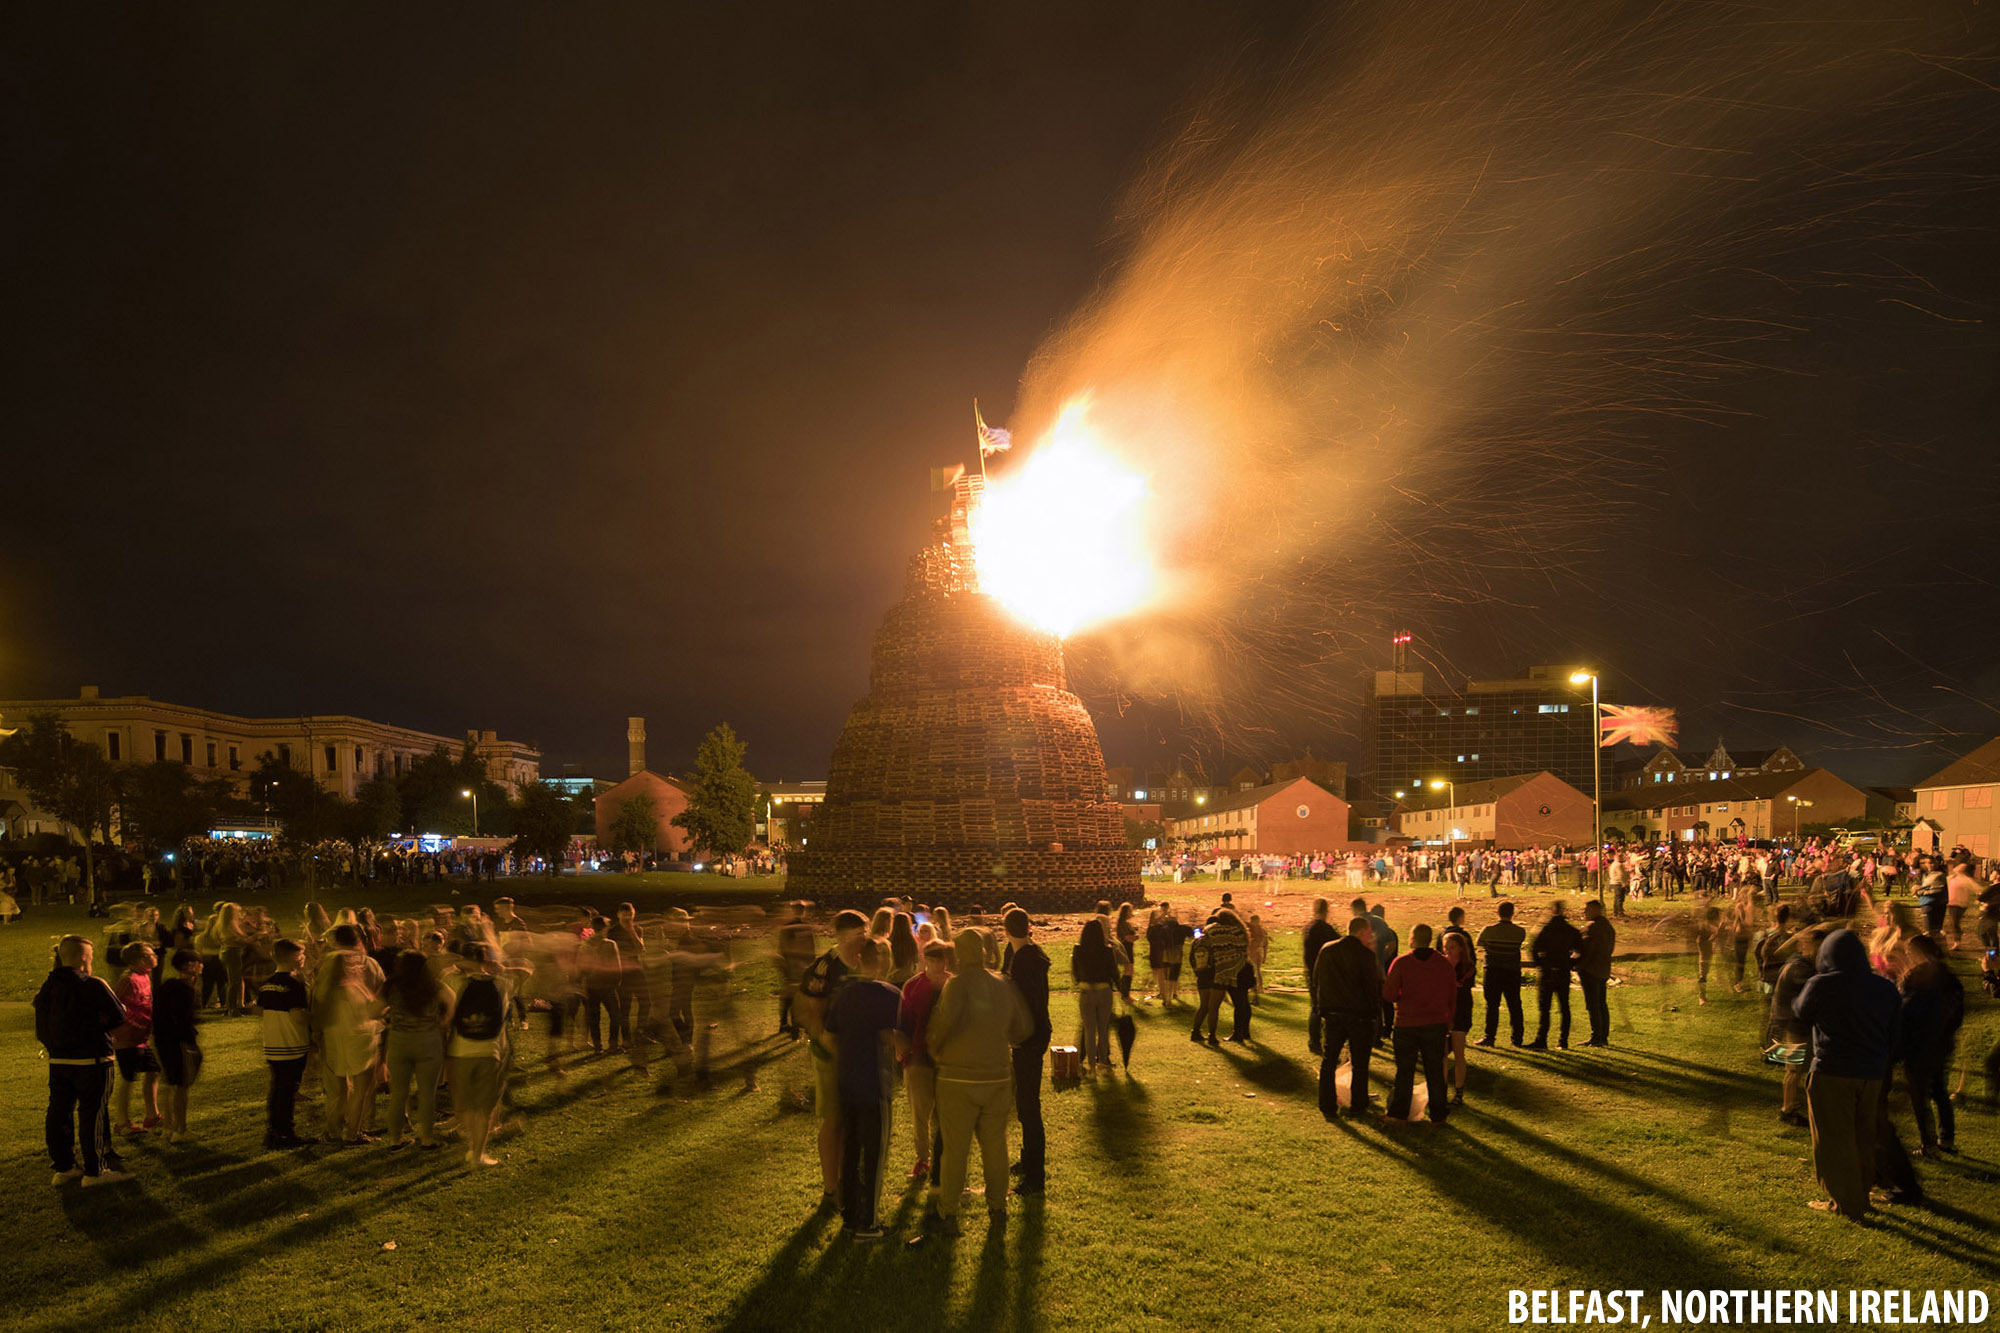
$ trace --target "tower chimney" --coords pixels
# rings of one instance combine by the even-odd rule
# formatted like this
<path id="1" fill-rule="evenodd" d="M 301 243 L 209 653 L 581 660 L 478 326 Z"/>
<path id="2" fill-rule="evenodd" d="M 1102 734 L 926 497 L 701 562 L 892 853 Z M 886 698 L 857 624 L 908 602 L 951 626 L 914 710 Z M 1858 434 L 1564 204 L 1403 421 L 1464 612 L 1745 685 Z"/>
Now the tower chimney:
<path id="1" fill-rule="evenodd" d="M 628 753 L 628 776 L 635 776 L 645 769 L 645 742 L 646 738 L 645 721 L 642 717 L 629 717 L 627 729 Z"/>

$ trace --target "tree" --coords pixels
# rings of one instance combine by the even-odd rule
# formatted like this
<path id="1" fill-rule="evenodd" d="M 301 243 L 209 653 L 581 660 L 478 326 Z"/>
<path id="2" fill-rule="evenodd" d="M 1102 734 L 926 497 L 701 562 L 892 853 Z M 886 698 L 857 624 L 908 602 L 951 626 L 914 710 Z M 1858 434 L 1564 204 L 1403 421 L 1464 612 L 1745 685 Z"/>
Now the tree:
<path id="1" fill-rule="evenodd" d="M 87 892 L 93 908 L 97 905 L 92 834 L 100 830 L 109 841 L 112 809 L 117 797 L 117 771 L 97 746 L 74 739 L 57 713 L 43 712 L 29 715 L 26 727 L 0 741 L 0 767 L 9 770 L 34 803 L 82 836 Z"/>
<path id="2" fill-rule="evenodd" d="M 671 822 L 686 831 L 696 852 L 715 854 L 742 852 L 754 837 L 757 783 L 741 765 L 746 749 L 726 722 L 713 729 L 699 745 L 686 808 Z"/>
<path id="3" fill-rule="evenodd" d="M 233 803 L 226 779 L 207 783 L 196 780 L 185 764 L 169 760 L 127 767 L 118 774 L 120 819 L 125 837 L 137 840 L 150 853 L 169 851 L 207 833 L 223 810 Z M 175 861 L 173 871 L 176 884 L 181 880 L 181 866 Z"/>
<path id="4" fill-rule="evenodd" d="M 658 841 L 658 813 L 656 804 L 650 793 L 638 792 L 626 798 L 620 805 L 607 830 L 607 850 L 614 852 L 634 852 L 649 854 L 656 850 Z"/>
<path id="5" fill-rule="evenodd" d="M 576 823 L 575 804 L 547 783 L 535 782 L 523 788 L 519 801 L 510 810 L 514 830 L 513 853 L 523 861 L 539 856 L 545 862 L 549 876 L 554 876 L 571 839 Z"/>
<path id="6" fill-rule="evenodd" d="M 1162 824 L 1156 820 L 1134 820 L 1127 817 L 1124 821 L 1127 848 L 1144 849 L 1150 846 L 1157 847 L 1164 844 L 1165 838 Z"/>
<path id="7" fill-rule="evenodd" d="M 378 843 L 403 830 L 403 816 L 401 795 L 395 782 L 387 776 L 379 775 L 371 778 L 357 789 L 350 813 L 350 825 L 356 845 Z"/>

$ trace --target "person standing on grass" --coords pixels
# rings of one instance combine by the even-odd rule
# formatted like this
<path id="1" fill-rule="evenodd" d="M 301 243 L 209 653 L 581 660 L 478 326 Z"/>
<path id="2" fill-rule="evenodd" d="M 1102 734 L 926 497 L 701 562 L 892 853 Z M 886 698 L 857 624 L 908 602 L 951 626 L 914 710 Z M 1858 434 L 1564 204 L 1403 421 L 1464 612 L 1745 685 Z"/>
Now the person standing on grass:
<path id="1" fill-rule="evenodd" d="M 862 941 L 866 938 L 868 919 L 856 911 L 843 910 L 832 921 L 835 945 L 807 967 L 793 1011 L 807 1038 L 815 1076 L 815 1112 L 817 1119 L 817 1150 L 822 1172 L 821 1211 L 830 1211 L 838 1206 L 842 1137 L 842 1125 L 837 1070 L 832 1049 L 823 1042 L 825 1015 L 842 985 L 860 963 Z"/>
<path id="2" fill-rule="evenodd" d="M 304 1074 L 310 1042 L 310 995 L 297 974 L 305 952 L 298 942 L 281 938 L 273 947 L 274 972 L 260 984 L 255 997 L 260 1014 L 261 1042 L 269 1073 L 265 1146 L 277 1150 L 304 1146 L 307 1141 L 297 1135 L 294 1119 L 297 1092 Z M 413 959 L 428 972 L 421 954 L 411 951 L 398 958 Z"/>
<path id="3" fill-rule="evenodd" d="M 606 929 L 606 937 L 618 947 L 620 971 L 616 1005 L 618 1011 L 614 1026 L 624 1034 L 626 1043 L 634 1050 L 635 1063 L 645 1066 L 647 1035 L 652 1029 L 654 1007 L 648 977 L 647 944 L 633 904 L 628 902 L 619 904 L 615 918 Z"/>
<path id="4" fill-rule="evenodd" d="M 435 1136 L 437 1089 L 444 1068 L 447 1033 L 451 1026 L 452 992 L 434 977 L 423 957 L 413 951 L 397 956 L 395 975 L 385 984 L 384 995 L 387 1030 L 386 1053 L 389 1087 L 389 1131 L 396 1137 L 392 1147 L 401 1148 L 411 1140 L 401 1136 L 404 1124 L 413 1123 L 417 1146 L 432 1150 L 439 1146 Z M 411 1123 L 406 1112 L 414 1089 L 418 1112 Z"/>
<path id="5" fill-rule="evenodd" d="M 899 1004 L 897 1054 L 904 1068 L 904 1079 L 911 1111 L 916 1159 L 908 1178 L 915 1182 L 927 1178 L 936 1185 L 941 1156 L 938 1146 L 940 1133 L 936 1110 L 936 1066 L 926 1041 L 927 1022 L 943 985 L 949 977 L 953 946 L 934 940 L 923 946 L 924 968 L 903 987 Z"/>
<path id="6" fill-rule="evenodd" d="M 1049 957 L 1031 938 L 1032 923 L 1025 909 L 1009 908 L 1002 920 L 1008 943 L 1006 979 L 1020 1000 L 1028 1021 L 1026 1036 L 1011 1039 L 1011 1101 L 1020 1120 L 1022 1141 L 1016 1190 L 1023 1195 L 1041 1195 L 1046 1185 L 1046 1137 L 1041 1106 L 1043 1060 L 1053 1035 L 1049 1007 Z M 984 993 L 982 982 L 972 993 Z M 963 949 L 958 952 L 963 966 Z"/>
<path id="7" fill-rule="evenodd" d="M 113 989 L 127 1020 L 111 1033 L 118 1078 L 113 1125 L 122 1132 L 136 1136 L 162 1124 L 158 1095 L 160 1067 L 151 1045 L 154 1004 L 152 974 L 157 959 L 148 944 L 135 941 L 124 945 L 119 955 L 123 970 Z M 142 1085 L 144 1121 L 133 1120 L 130 1110 L 134 1083 Z"/>
<path id="8" fill-rule="evenodd" d="M 1531 950 L 1537 969 L 1538 1033 L 1523 1049 L 1547 1051 L 1552 1001 L 1561 1012 L 1557 1048 L 1566 1051 L 1571 1027 L 1570 986 L 1575 959 L 1582 944 L 1582 936 L 1567 919 L 1562 902 L 1558 900 L 1550 905 L 1548 919 L 1536 937 Z"/>
<path id="9" fill-rule="evenodd" d="M 49 1073 L 49 1099 L 45 1124 L 46 1144 L 55 1171 L 52 1183 L 58 1186 L 80 1179 L 87 1184 L 114 1183 L 130 1179 L 112 1148 L 108 1126 L 114 1055 L 111 1033 L 127 1020 L 110 986 L 92 974 L 93 944 L 81 935 L 66 935 L 58 942 L 55 965 L 34 999 L 36 1038 L 46 1048 Z M 81 1144 L 81 1167 L 76 1155 Z"/>
<path id="10" fill-rule="evenodd" d="M 1469 957 L 1474 954 L 1474 939 L 1464 925 L 1464 907 L 1455 905 L 1448 910 L 1448 925 L 1438 933 L 1436 947 L 1443 952 L 1449 939 L 1455 936 L 1462 938 Z"/>
<path id="11" fill-rule="evenodd" d="M 1577 955 L 1577 973 L 1582 987 L 1590 1035 L 1584 1044 L 1589 1047 L 1605 1047 L 1609 1045 L 1610 1018 L 1608 1008 L 1608 988 L 1616 937 L 1615 929 L 1604 913 L 1602 903 L 1588 899 L 1583 908 L 1585 922 Z"/>
<path id="12" fill-rule="evenodd" d="M 379 1025 L 370 1012 L 384 982 L 381 968 L 361 950 L 358 927 L 348 923 L 333 927 L 314 987 L 315 1010 L 320 1041 L 324 1104 L 323 1136 L 330 1142 L 352 1143 L 367 1136 L 363 1130 L 373 1099 Z"/>
<path id="13" fill-rule="evenodd" d="M 493 946 L 480 943 L 466 944 L 457 970 L 451 974 L 451 1032 L 446 1048 L 453 1106 L 467 1142 L 466 1164 L 470 1167 L 492 1167 L 500 1164 L 486 1149 L 498 1118 L 508 1051 L 508 1015 L 515 983 Z"/>
<path id="14" fill-rule="evenodd" d="M 1109 1073 L 1112 1067 L 1110 1056 L 1110 1036 L 1120 959 L 1114 946 L 1107 941 L 1102 917 L 1093 916 L 1084 923 L 1079 941 L 1070 954 L 1072 976 L 1077 988 L 1082 1034 L 1080 1068 L 1084 1077 L 1092 1076 L 1100 1070 Z"/>
<path id="15" fill-rule="evenodd" d="M 588 1041 L 593 1052 L 622 1053 L 625 1041 L 625 1020 L 621 997 L 621 988 L 625 979 L 622 951 L 617 943 L 609 937 L 610 920 L 600 915 L 591 917 L 590 934 L 578 947 L 578 964 L 583 985 L 585 1016 Z M 605 1042 L 607 1026 L 609 1045 Z"/>
<path id="16" fill-rule="evenodd" d="M 1390 1121 L 1407 1120 L 1412 1103 L 1415 1070 L 1421 1060 L 1427 1085 L 1428 1117 L 1434 1124 L 1443 1124 L 1448 1116 L 1448 1089 L 1445 1077 L 1445 1059 L 1458 988 L 1454 966 L 1431 947 L 1433 935 L 1430 925 L 1420 923 L 1411 928 L 1412 951 L 1398 958 L 1386 974 L 1382 993 L 1384 1002 L 1394 1005 L 1396 1013 L 1393 1041 L 1397 1074 L 1387 1112 Z"/>
<path id="17" fill-rule="evenodd" d="M 939 994 L 927 1028 L 926 1041 L 937 1062 L 938 1111 L 943 1131 L 943 1160 L 936 1200 L 940 1231 L 949 1237 L 960 1234 L 958 1214 L 970 1149 L 975 1140 L 980 1146 L 989 1217 L 997 1227 L 1006 1217 L 1007 1123 L 1022 1065 L 1021 1050 L 1037 1049 L 1033 1067 L 1037 1080 L 1048 1034 L 1035 1032 L 1020 975 L 1024 960 L 1040 954 L 1043 1000 L 1046 1004 L 1046 954 L 1028 939 L 1026 913 L 1016 907 L 1006 917 L 1006 926 L 1015 943 L 1013 980 L 1005 980 L 986 969 L 983 943 L 976 931 L 964 930 L 955 941 L 957 967 Z M 1024 1130 L 1022 1193 L 1040 1193 L 1040 1161 L 1033 1163 L 1038 1178 L 1029 1179 L 1029 1148 Z"/>
<path id="18" fill-rule="evenodd" d="M 1451 1106 L 1462 1105 L 1467 1073 L 1466 1044 L 1473 1020 L 1473 991 L 1477 973 L 1476 957 L 1470 936 L 1461 929 L 1455 932 L 1448 930 L 1442 936 L 1442 952 L 1453 967 L 1457 986 L 1453 1014 L 1449 1029 L 1450 1082 L 1452 1086 Z"/>
<path id="19" fill-rule="evenodd" d="M 1315 964 L 1320 950 L 1339 937 L 1339 932 L 1328 920 L 1330 905 L 1324 897 L 1313 900 L 1311 921 L 1304 935 L 1302 944 L 1305 974 L 1309 990 L 1308 1053 L 1316 1055 L 1323 1053 L 1323 1036 L 1317 986 L 1313 982 Z"/>
<path id="20" fill-rule="evenodd" d="M 1378 901 L 1368 912 L 1372 922 L 1372 931 L 1378 963 L 1385 978 L 1399 952 L 1400 946 L 1399 938 L 1386 920 L 1386 905 Z M 1393 1006 L 1387 998 L 1382 1001 L 1381 1024 L 1377 1037 L 1378 1045 L 1390 1038 L 1395 1020 Z"/>
<path id="21" fill-rule="evenodd" d="M 890 1052 L 899 1017 L 901 993 L 882 978 L 893 957 L 889 943 L 865 937 L 860 946 L 859 965 L 829 1007 L 822 1032 L 835 1050 L 844 1131 L 840 1183 L 843 1230 L 856 1240 L 874 1240 L 884 1235 L 877 1219 L 883 1170 L 892 1134 Z"/>
<path id="22" fill-rule="evenodd" d="M 1357 913 L 1352 919 L 1346 936 L 1325 944 L 1316 956 L 1310 986 L 1323 1030 L 1318 1099 L 1323 1116 L 1331 1123 L 1338 1114 L 1337 1072 L 1343 1048 L 1347 1048 L 1352 1062 L 1349 1105 L 1350 1115 L 1359 1115 L 1367 1104 L 1370 1059 L 1380 1015 L 1383 980 L 1372 939 L 1373 919 Z"/>
<path id="23" fill-rule="evenodd" d="M 1934 936 L 1918 934 L 1906 945 L 1912 966 L 1901 977 L 1904 1073 L 1920 1138 L 1920 1153 L 1928 1158 L 1940 1152 L 1955 1155 L 1955 1112 L 1948 1090 L 1947 1077 L 1964 1012 L 1964 991 Z"/>
<path id="24" fill-rule="evenodd" d="M 1837 929 L 1827 936 L 1818 953 L 1816 974 L 1801 989 L 1794 1006 L 1798 1019 L 1812 1027 L 1814 1052 L 1806 1093 L 1815 1172 L 1829 1198 L 1810 1200 L 1810 1206 L 1858 1221 L 1869 1209 L 1869 1189 L 1875 1177 L 1881 1091 L 1895 1054 L 1901 1003 L 1895 984 L 1871 970 L 1863 941 L 1850 929 Z"/>
<path id="25" fill-rule="evenodd" d="M 1212 984 L 1213 1006 L 1209 1009 L 1210 1039 L 1218 1022 L 1221 999 L 1226 992 L 1232 1008 L 1232 1034 L 1228 1041 L 1240 1043 L 1249 1040 L 1248 994 L 1243 975 L 1249 965 L 1249 933 L 1232 905 L 1225 904 L 1208 920 L 1204 940 L 1208 946 L 1213 978 Z"/>
<path id="26" fill-rule="evenodd" d="M 188 1136 L 188 1103 L 190 1091 L 199 1074 L 203 1059 L 198 1037 L 197 1015 L 200 1005 L 198 988 L 205 965 L 196 950 L 177 950 L 170 961 L 173 974 L 161 983 L 154 995 L 153 1044 L 167 1090 L 162 1106 L 166 1143 L 186 1143 Z"/>
<path id="27" fill-rule="evenodd" d="M 1812 1027 L 1796 1016 L 1796 998 L 1805 985 L 1816 973 L 1818 952 L 1824 940 L 1824 932 L 1808 928 L 1788 938 L 1785 946 L 1792 955 L 1779 970 L 1773 985 L 1770 1028 L 1785 1058 L 1779 1121 L 1799 1128 L 1808 1127 L 1803 1091 L 1804 1069 L 1812 1057 Z"/>
<path id="28" fill-rule="evenodd" d="M 803 901 L 794 901 L 788 905 L 788 920 L 777 930 L 777 951 L 781 990 L 779 1003 L 778 1034 L 794 1039 L 804 1034 L 795 1020 L 794 1007 L 799 987 L 816 954 L 816 941 L 813 926 L 805 920 L 806 906 Z"/>

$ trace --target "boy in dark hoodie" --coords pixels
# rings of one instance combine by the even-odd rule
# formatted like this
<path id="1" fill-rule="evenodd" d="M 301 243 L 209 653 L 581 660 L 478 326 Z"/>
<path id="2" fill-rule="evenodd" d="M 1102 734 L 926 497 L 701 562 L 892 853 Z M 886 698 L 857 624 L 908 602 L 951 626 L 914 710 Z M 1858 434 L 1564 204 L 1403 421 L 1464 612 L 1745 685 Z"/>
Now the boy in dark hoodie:
<path id="1" fill-rule="evenodd" d="M 1869 1210 L 1868 1190 L 1874 1179 L 1878 1113 L 1882 1087 L 1895 1053 L 1901 1000 L 1896 986 L 1870 969 L 1865 944 L 1852 930 L 1842 929 L 1830 932 L 1819 950 L 1816 975 L 1802 987 L 1793 1006 L 1796 1017 L 1813 1029 L 1814 1053 L 1806 1087 L 1815 1172 L 1831 1198 L 1811 1201 L 1811 1207 L 1858 1220 Z"/>

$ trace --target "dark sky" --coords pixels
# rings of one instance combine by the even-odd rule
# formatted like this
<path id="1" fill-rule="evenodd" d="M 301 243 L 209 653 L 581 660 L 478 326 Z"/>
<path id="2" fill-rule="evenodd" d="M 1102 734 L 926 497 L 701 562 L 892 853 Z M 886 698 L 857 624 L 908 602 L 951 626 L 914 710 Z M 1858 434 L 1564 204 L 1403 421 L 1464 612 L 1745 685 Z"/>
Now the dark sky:
<path id="1" fill-rule="evenodd" d="M 680 767 L 713 722 L 732 721 L 764 778 L 819 777 L 848 705 L 865 690 L 868 641 L 925 529 L 927 467 L 964 458 L 971 397 L 1005 420 L 1024 363 L 1112 265 L 1115 202 L 1189 99 L 1224 66 L 1283 62 L 1306 18 L 1300 5 L 1009 5 L 403 8 L 180 6 L 93 12 L 17 6 L 0 26 L 0 282 L 4 282 L 5 526 L 0 535 L 0 697 L 72 694 L 82 683 L 250 714 L 341 711 L 450 733 L 477 725 L 542 744 L 548 761 L 619 773 L 625 715 L 649 718 L 655 767 Z M 1763 376 L 1741 391 L 1762 422 L 1754 452 L 1735 434 L 1690 424 L 1670 475 L 1589 587 L 1535 613 L 1645 692 L 1685 708 L 1692 742 L 1828 744 L 1868 781 L 1917 776 L 1902 743 L 1999 729 L 1996 618 L 1992 193 L 1956 191 L 1926 252 L 1950 316 L 1888 321 L 1813 291 L 1790 314 L 1831 331 L 1795 356 L 1841 369 L 1832 377 Z M 1551 657 L 1514 616 L 1487 608 L 1419 630 L 1463 671 L 1504 672 Z M 1298 720 L 1301 743 L 1360 762 L 1358 720 L 1337 710 Z M 1161 723 L 1146 709 L 1106 729 L 1112 760 L 1148 758 Z M 1940 124 L 1958 141 L 1991 134 L 1987 122 Z"/>

